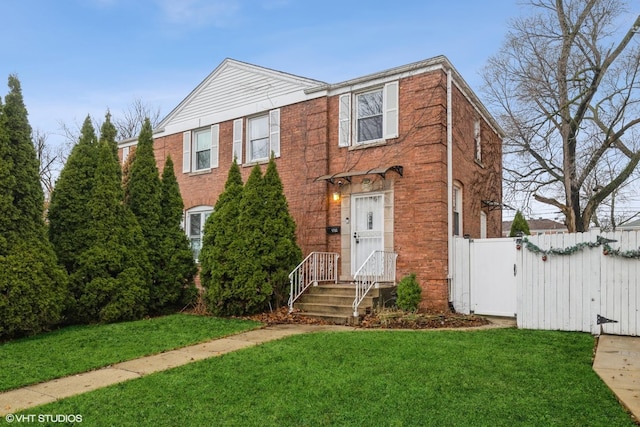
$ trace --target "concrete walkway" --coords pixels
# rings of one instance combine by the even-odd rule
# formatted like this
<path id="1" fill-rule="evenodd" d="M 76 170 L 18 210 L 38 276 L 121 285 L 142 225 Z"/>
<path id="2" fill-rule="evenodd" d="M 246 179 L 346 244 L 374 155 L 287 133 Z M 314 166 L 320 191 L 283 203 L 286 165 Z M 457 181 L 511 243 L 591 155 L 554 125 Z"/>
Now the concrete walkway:
<path id="1" fill-rule="evenodd" d="M 616 395 L 621 402 L 633 415 L 636 421 L 640 420 L 640 337 L 636 337 L 609 335 L 600 335 L 593 367 L 594 370 L 607 385 Z"/>

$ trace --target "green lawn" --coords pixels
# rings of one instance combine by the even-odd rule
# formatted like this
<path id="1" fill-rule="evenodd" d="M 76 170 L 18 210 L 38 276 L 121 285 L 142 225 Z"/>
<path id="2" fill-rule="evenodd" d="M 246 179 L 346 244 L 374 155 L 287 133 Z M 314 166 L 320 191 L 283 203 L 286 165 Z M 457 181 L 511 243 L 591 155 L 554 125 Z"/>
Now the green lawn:
<path id="1" fill-rule="evenodd" d="M 590 367 L 594 338 L 588 334 L 508 329 L 478 331 L 372 331 L 321 333 L 294 336 L 159 373 L 29 410 L 26 414 L 81 414 L 83 419 L 82 425 L 157 426 L 470 426 L 633 426 L 632 420 Z"/>
<path id="2" fill-rule="evenodd" d="M 86 371 L 131 359 L 189 345 L 255 328 L 261 325 L 256 322 L 180 314 L 138 321 L 103 325 L 77 326 L 69 327 L 48 333 L 0 344 L 0 391 L 11 389 L 26 385 Z"/>

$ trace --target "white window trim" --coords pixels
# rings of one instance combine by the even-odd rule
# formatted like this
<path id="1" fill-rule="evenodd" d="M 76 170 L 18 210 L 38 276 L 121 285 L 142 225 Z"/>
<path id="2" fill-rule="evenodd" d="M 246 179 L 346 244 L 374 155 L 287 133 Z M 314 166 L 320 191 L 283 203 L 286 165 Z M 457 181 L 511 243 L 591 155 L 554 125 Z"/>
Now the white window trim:
<path id="1" fill-rule="evenodd" d="M 232 158 L 232 163 L 234 158 L 240 166 L 243 162 L 242 154 L 243 148 L 243 119 L 241 118 L 233 121 L 233 135 Z"/>
<path id="2" fill-rule="evenodd" d="M 347 147 L 351 145 L 351 123 L 350 125 L 351 100 L 352 94 L 350 93 L 340 95 L 339 100 L 339 147 Z"/>
<path id="3" fill-rule="evenodd" d="M 191 222 L 191 215 L 196 214 L 202 214 L 200 228 L 201 226 L 200 239 L 200 249 L 201 249 L 203 237 L 204 237 L 204 230 L 207 218 L 214 211 L 212 206 L 201 205 L 189 209 L 185 211 L 184 218 L 184 230 L 187 237 L 191 246 L 193 236 L 190 234 Z M 194 258 L 196 262 L 198 262 L 198 258 L 194 251 Z M 198 252 L 199 255 L 199 249 Z"/>
<path id="4" fill-rule="evenodd" d="M 475 158 L 478 162 L 482 162 L 482 152 L 481 129 L 481 123 L 479 119 L 474 120 L 474 132 L 475 154 Z"/>
<path id="5" fill-rule="evenodd" d="M 275 109 L 261 114 L 252 116 L 247 118 L 246 143 L 246 155 L 245 164 L 254 164 L 268 161 L 272 153 L 277 158 L 281 156 L 280 149 L 280 138 L 281 134 L 280 115 L 280 109 Z M 266 115 L 268 123 L 267 123 L 269 143 L 268 157 L 252 158 L 251 137 L 252 137 L 249 124 L 251 120 L 265 117 Z M 234 143 L 236 140 L 234 134 Z"/>
<path id="6" fill-rule="evenodd" d="M 195 134 L 207 130 L 207 128 L 200 128 L 189 131 L 183 132 L 183 173 L 198 173 L 205 172 L 218 167 L 219 165 L 219 124 L 214 124 L 209 128 L 211 140 L 210 149 L 210 159 L 208 168 L 197 169 L 196 157 L 197 153 L 195 147 L 196 141 Z"/>
<path id="7" fill-rule="evenodd" d="M 393 81 L 380 86 L 367 88 L 361 91 L 350 93 L 346 93 L 339 96 L 338 113 L 338 147 L 355 147 L 380 144 L 399 136 L 399 81 Z M 382 137 L 380 138 L 361 142 L 357 141 L 357 124 L 358 120 L 357 109 L 357 96 L 379 90 L 382 90 L 383 99 L 382 118 Z"/>
<path id="8" fill-rule="evenodd" d="M 458 234 L 455 234 L 455 223 L 452 231 L 454 235 L 459 236 L 463 236 L 463 197 L 462 188 L 458 183 L 454 183 L 453 187 L 452 198 L 452 213 L 458 213 Z M 455 222 L 455 215 L 452 215 L 454 219 Z"/>
<path id="9" fill-rule="evenodd" d="M 384 88 L 382 87 L 375 88 L 360 92 L 354 94 L 353 105 L 353 143 L 355 145 L 364 145 L 371 144 L 379 142 L 384 139 L 384 123 L 385 119 L 384 102 Z M 361 96 L 373 93 L 375 92 L 380 92 L 382 96 L 382 101 L 380 116 L 382 120 L 382 126 L 380 138 L 375 138 L 370 140 L 358 141 L 359 131 L 359 120 L 360 118 L 358 114 L 358 98 Z"/>
<path id="10" fill-rule="evenodd" d="M 130 154 L 130 147 L 126 146 L 128 147 L 123 147 L 122 152 L 122 164 L 124 165 L 126 162 Z"/>

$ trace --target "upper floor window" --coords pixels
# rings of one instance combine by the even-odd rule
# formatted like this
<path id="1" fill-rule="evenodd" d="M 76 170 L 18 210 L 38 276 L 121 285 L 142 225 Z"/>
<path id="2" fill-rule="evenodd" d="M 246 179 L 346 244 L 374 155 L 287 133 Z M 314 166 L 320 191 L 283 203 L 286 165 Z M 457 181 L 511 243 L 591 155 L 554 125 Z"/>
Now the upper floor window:
<path id="1" fill-rule="evenodd" d="M 270 145 L 269 142 L 269 119 L 268 115 L 262 115 L 264 116 L 254 117 L 248 120 L 248 161 L 255 161 L 269 158 Z"/>
<path id="2" fill-rule="evenodd" d="M 480 120 L 475 120 L 474 123 L 474 132 L 475 154 L 475 159 L 480 162 L 482 160 L 482 156 L 481 133 L 481 125 Z"/>
<path id="3" fill-rule="evenodd" d="M 211 129 L 205 129 L 203 130 L 194 131 L 193 135 L 194 139 L 193 158 L 193 164 L 196 170 L 211 169 L 211 150 L 212 146 L 211 142 Z"/>
<path id="4" fill-rule="evenodd" d="M 357 143 L 363 143 L 369 141 L 382 139 L 383 131 L 383 90 L 377 90 L 356 95 L 356 127 Z"/>
<path id="5" fill-rule="evenodd" d="M 213 208 L 209 206 L 199 206 L 186 211 L 186 226 L 185 230 L 190 243 L 194 258 L 198 262 L 200 251 L 202 247 L 202 242 L 204 231 L 206 221 L 213 211 Z"/>
<path id="6" fill-rule="evenodd" d="M 218 167 L 219 133 L 219 124 L 213 126 L 183 133 L 183 172 L 195 172 L 208 170 L 212 168 Z"/>
<path id="7" fill-rule="evenodd" d="M 264 161 L 268 160 L 272 153 L 276 157 L 280 157 L 280 109 L 274 109 L 265 114 L 248 118 L 246 122 L 246 158 L 243 163 L 250 163 Z M 233 123 L 233 156 L 239 164 L 243 164 L 242 153 L 242 143 L 243 119 L 236 119 Z"/>
<path id="8" fill-rule="evenodd" d="M 398 127 L 399 83 L 395 81 L 386 84 L 382 87 L 354 94 L 350 93 L 339 95 L 339 146 L 343 147 L 370 143 L 398 137 Z"/>

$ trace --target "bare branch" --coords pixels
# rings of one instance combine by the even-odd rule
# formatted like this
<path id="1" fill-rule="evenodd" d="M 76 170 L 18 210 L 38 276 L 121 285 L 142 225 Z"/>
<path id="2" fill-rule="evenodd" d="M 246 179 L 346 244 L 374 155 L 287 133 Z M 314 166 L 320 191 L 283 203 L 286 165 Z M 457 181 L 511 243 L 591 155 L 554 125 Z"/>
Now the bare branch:
<path id="1" fill-rule="evenodd" d="M 618 191 L 633 174 L 640 149 L 640 86 L 638 79 L 640 71 L 640 48 L 632 42 L 635 29 L 618 32 L 618 18 L 624 10 L 624 0 L 529 0 L 534 13 L 514 21 L 500 52 L 489 60 L 484 72 L 485 92 L 507 134 L 505 141 L 505 179 L 512 190 L 534 193 L 537 201 L 561 208 L 570 231 L 587 230 L 591 219 L 605 199 L 616 199 L 622 195 Z M 593 177 L 606 170 L 609 180 L 595 192 L 585 188 Z M 632 26 L 640 26 L 640 15 Z"/>

